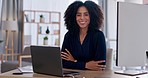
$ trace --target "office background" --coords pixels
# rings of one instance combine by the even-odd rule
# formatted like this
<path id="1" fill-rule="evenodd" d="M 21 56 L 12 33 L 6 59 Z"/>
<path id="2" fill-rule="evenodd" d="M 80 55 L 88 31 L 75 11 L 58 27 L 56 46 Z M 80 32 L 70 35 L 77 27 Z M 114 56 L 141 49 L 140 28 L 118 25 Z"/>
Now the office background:
<path id="1" fill-rule="evenodd" d="M 104 13 L 105 18 L 104 22 L 104 26 L 103 30 L 106 37 L 107 45 L 108 48 L 113 48 L 114 50 L 114 54 L 117 54 L 115 53 L 116 51 L 116 38 L 117 16 L 117 1 L 126 2 L 142 4 L 147 4 L 148 2 L 148 0 L 92 0 L 97 3 L 101 6 L 102 6 Z M 60 38 L 61 38 L 60 41 L 60 46 L 61 46 L 64 36 L 64 35 L 66 32 L 67 31 L 64 25 L 64 21 L 63 18 L 64 12 L 67 7 L 71 2 L 76 1 L 74 0 L 43 0 L 45 1 L 39 0 L 11 0 L 14 1 L 18 1 L 19 3 L 19 9 L 20 11 L 27 10 L 38 10 L 55 11 L 60 11 L 61 13 L 61 29 L 60 27 L 61 31 Z M 4 7 L 1 5 L 5 5 L 1 2 L 5 0 L 0 0 L 0 20 L 1 18 L 0 27 L 0 40 L 2 40 L 4 41 L 1 45 L 0 43 L 0 54 L 5 53 L 5 48 L 4 50 L 5 45 L 5 34 L 6 34 L 2 29 L 2 21 L 4 17 L 2 13 L 5 11 L 2 12 L 2 11 Z M 19 22 L 20 20 L 19 25 L 20 29 L 17 33 L 16 31 L 15 40 L 16 44 L 15 45 L 15 52 L 20 52 L 22 51 L 21 46 L 21 40 L 20 35 L 19 31 L 20 33 L 22 23 L 20 19 L 21 19 L 21 15 L 19 20 L 18 18 Z M 86 0 L 81 0 L 84 1 Z"/>

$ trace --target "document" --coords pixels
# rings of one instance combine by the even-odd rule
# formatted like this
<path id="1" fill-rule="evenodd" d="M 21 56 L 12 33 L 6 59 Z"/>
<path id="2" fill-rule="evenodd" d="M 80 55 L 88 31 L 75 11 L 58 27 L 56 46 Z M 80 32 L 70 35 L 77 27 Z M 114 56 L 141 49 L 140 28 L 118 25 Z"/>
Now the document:
<path id="1" fill-rule="evenodd" d="M 32 66 L 26 66 L 24 67 L 19 67 L 18 70 L 23 73 L 33 73 L 33 69 Z"/>

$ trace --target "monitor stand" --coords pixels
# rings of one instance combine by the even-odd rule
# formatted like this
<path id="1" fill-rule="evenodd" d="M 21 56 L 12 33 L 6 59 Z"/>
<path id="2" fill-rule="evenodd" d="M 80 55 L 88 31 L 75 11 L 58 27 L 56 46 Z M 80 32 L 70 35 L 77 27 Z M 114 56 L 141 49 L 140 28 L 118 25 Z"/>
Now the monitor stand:
<path id="1" fill-rule="evenodd" d="M 146 66 L 140 66 L 138 67 L 121 67 L 121 70 L 114 71 L 115 74 L 119 74 L 133 76 L 145 74 L 148 74 L 148 71 L 146 70 Z"/>

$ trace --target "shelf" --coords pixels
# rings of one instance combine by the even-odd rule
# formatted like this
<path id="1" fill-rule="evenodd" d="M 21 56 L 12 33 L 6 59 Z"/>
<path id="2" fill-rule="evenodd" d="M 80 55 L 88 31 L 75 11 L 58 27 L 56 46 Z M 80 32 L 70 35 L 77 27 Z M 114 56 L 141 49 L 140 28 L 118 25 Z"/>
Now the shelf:
<path id="1" fill-rule="evenodd" d="M 58 34 L 37 34 L 40 35 L 46 35 L 44 36 L 49 35 L 60 35 Z"/>
<path id="2" fill-rule="evenodd" d="M 60 46 L 60 27 L 61 19 L 60 21 L 61 15 L 61 13 L 60 12 L 46 11 L 29 10 L 26 10 L 22 13 L 24 14 L 23 20 L 24 18 L 23 25 L 23 35 L 22 40 L 23 38 L 22 42 L 23 40 L 22 44 L 23 42 L 23 47 L 30 44 L 31 45 L 43 45 L 43 40 L 45 36 L 49 37 L 50 39 L 48 41 L 48 46 Z M 50 32 L 49 34 L 46 34 L 47 26 Z M 40 18 L 41 14 L 43 17 L 44 18 Z"/>
<path id="3" fill-rule="evenodd" d="M 48 23 L 44 22 L 46 23 L 36 22 L 23 22 L 26 23 L 31 23 L 42 24 L 59 24 L 59 22 L 54 22 Z"/>

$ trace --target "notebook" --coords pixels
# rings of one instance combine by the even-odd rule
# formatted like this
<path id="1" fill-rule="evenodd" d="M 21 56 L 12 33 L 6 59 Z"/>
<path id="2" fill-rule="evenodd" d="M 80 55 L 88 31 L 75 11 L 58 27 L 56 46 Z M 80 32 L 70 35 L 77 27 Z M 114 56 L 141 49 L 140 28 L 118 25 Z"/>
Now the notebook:
<path id="1" fill-rule="evenodd" d="M 31 46 L 31 54 L 32 60 L 33 72 L 41 74 L 44 74 L 58 76 L 63 76 L 61 77 L 65 76 L 69 76 L 78 75 L 79 73 L 80 72 L 71 71 L 67 71 L 63 70 L 62 61 L 61 56 L 60 47 L 43 46 L 42 46 Z"/>

